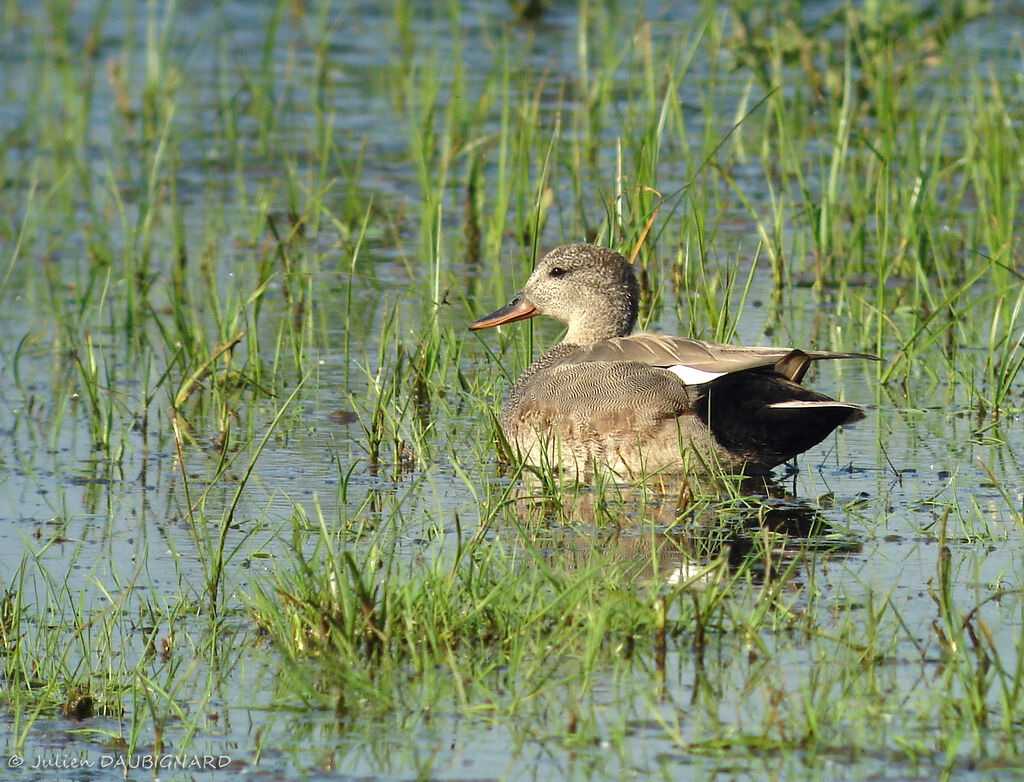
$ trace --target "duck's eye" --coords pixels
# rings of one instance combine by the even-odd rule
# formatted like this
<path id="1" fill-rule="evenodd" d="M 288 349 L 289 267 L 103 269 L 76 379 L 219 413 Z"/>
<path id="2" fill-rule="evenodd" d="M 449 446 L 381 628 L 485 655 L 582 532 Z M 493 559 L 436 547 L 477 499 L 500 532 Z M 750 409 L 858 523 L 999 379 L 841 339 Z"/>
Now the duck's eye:
<path id="1" fill-rule="evenodd" d="M 560 267 L 553 267 L 548 274 L 552 277 L 557 278 L 564 276 L 566 274 L 566 270 Z"/>

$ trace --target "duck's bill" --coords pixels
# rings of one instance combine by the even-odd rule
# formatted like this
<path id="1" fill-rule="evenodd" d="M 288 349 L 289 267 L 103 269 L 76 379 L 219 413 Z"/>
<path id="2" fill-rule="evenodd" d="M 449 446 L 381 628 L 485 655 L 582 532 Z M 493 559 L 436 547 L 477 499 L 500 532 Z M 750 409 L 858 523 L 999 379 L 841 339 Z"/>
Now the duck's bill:
<path id="1" fill-rule="evenodd" d="M 538 312 L 535 306 L 527 300 L 521 291 L 506 305 L 492 313 L 477 320 L 468 326 L 470 330 L 477 330 L 492 327 L 525 319 L 536 316 Z"/>

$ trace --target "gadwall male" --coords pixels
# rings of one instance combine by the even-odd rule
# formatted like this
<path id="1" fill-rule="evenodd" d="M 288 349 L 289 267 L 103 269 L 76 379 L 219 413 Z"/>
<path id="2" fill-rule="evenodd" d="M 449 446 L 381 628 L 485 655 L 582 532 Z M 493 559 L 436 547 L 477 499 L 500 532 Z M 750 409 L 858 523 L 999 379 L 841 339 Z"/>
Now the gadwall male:
<path id="1" fill-rule="evenodd" d="M 814 351 L 772 347 L 741 347 L 645 333 L 631 335 L 638 313 L 638 285 L 632 265 L 618 252 L 593 245 L 575 244 L 555 248 L 540 260 L 524 287 L 506 306 L 472 323 L 469 329 L 482 329 L 540 315 L 550 316 L 569 325 L 564 340 L 537 358 L 515 382 L 499 418 L 504 437 L 527 463 L 589 474 L 596 463 L 619 475 L 635 478 L 655 473 L 712 472 L 763 473 L 821 442 L 836 427 L 863 419 L 861 407 L 835 400 L 799 385 L 813 359 L 876 358 L 867 354 Z"/>

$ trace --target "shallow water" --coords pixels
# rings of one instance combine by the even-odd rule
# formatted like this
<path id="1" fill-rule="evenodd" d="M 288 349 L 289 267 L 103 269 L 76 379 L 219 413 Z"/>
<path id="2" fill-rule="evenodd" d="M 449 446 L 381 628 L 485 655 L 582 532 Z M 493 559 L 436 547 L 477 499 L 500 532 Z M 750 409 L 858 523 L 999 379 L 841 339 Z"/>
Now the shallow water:
<path id="1" fill-rule="evenodd" d="M 587 695 L 601 741 L 567 747 L 562 725 L 538 734 L 512 720 L 415 711 L 381 720 L 350 720 L 294 702 L 286 711 L 273 687 L 274 654 L 244 643 L 216 661 L 195 657 L 196 638 L 207 632 L 244 633 L 250 622 L 237 600 L 283 556 L 296 516 L 386 526 L 402 519 L 397 546 L 409 560 L 448 556 L 460 532 L 480 525 L 481 504 L 463 476 L 483 476 L 500 488 L 512 481 L 469 447 L 491 436 L 486 422 L 448 388 L 445 406 L 436 406 L 428 455 L 406 466 L 369 467 L 365 432 L 358 421 L 340 422 L 366 398 L 386 320 L 395 312 L 394 342 L 411 351 L 423 326 L 433 283 L 420 241 L 422 194 L 409 158 L 408 127 L 385 89 L 404 47 L 391 13 L 366 3 L 346 5 L 323 41 L 328 61 L 331 132 L 345 166 L 363 156 L 351 183 L 377 198 L 390 219 L 372 227 L 355 268 L 347 267 L 352 238 L 326 220 L 306 248 L 322 254 L 322 268 L 309 279 L 322 338 L 306 357 L 317 372 L 260 457 L 239 504 L 227 545 L 239 548 L 226 583 L 233 605 L 223 626 L 210 630 L 200 610 L 184 612 L 172 629 L 174 665 L 194 666 L 195 706 L 209 712 L 199 735 L 184 737 L 170 714 L 166 738 L 187 753 L 231 758 L 225 770 L 170 769 L 169 778 L 289 777 L 298 770 L 308 779 L 742 778 L 803 775 L 820 778 L 931 779 L 945 759 L 922 753 L 916 765 L 894 746 L 825 758 L 767 752 L 726 762 L 713 752 L 688 750 L 710 731 L 686 716 L 694 699 L 718 698 L 718 720 L 740 726 L 773 688 L 799 689 L 817 646 L 780 644 L 781 664 L 763 673 L 763 689 L 737 693 L 757 663 L 739 644 L 719 642 L 720 679 L 700 682 L 689 655 L 667 651 L 664 686 L 653 686 L 650 670 L 594 681 Z M 917 698 L 937 676 L 935 580 L 944 524 L 956 603 L 983 619 L 1004 662 L 1019 658 L 1022 628 L 1021 461 L 1024 445 L 1019 408 L 996 421 L 974 414 L 976 402 L 955 377 L 940 377 L 932 367 L 911 366 L 904 383 L 879 386 L 874 365 L 847 361 L 817 367 L 813 387 L 869 407 L 867 420 L 842 431 L 800 459 L 798 473 L 776 472 L 788 503 L 823 520 L 830 532 L 815 532 L 799 583 L 814 582 L 818 602 L 828 605 L 870 604 L 881 595 L 899 612 L 910 638 L 879 663 L 880 689 L 899 687 Z M 93 445 L 85 394 L 56 326 L 88 288 L 93 205 L 74 204 L 68 224 L 48 225 L 6 279 L 0 297 L 0 575 L 32 605 L 47 605 L 53 588 L 97 612 L 112 599 L 138 599 L 139 627 L 162 600 L 202 604 L 204 582 L 164 394 L 151 405 L 146 427 L 114 433 L 114 463 Z M 248 219 L 287 164 L 303 172 L 310 164 L 308 129 L 322 119 L 300 87 L 318 64 L 302 20 L 284 18 L 268 44 L 273 4 L 183 4 L 174 8 L 168 57 L 187 86 L 177 110 L 186 133 L 177 150 L 190 256 L 216 247 L 215 281 L 225 290 L 251 291 L 249 261 L 261 238 L 248 236 Z M 467 4 L 460 21 L 468 80 L 463 94 L 442 83 L 447 100 L 474 103 L 505 35 L 523 58 L 513 68 L 549 73 L 542 114 L 576 101 L 576 16 L 572 8 L 553 8 L 535 26 L 517 23 L 507 2 Z M 51 145 L 20 135 L 44 61 L 47 15 L 19 8 L 0 36 L 0 136 L 5 134 L 2 247 L 12 253 L 16 227 L 29 213 L 33 158 L 56 155 Z M 442 305 L 437 323 L 465 342 L 462 371 L 491 378 L 506 335 L 469 336 L 463 326 L 513 291 L 528 269 L 528 253 L 506 237 L 500 276 L 488 276 L 462 257 L 459 189 L 444 193 Z M 835 312 L 830 294 L 795 285 L 779 299 L 764 263 L 754 277 L 734 339 L 750 343 L 821 344 L 860 350 L 858 326 Z M 679 547 L 691 537 L 710 548 L 699 521 L 679 532 L 677 497 L 664 496 L 626 507 L 618 536 L 592 514 L 588 494 L 555 527 L 548 555 L 568 559 L 598 539 L 619 558 L 650 562 L 643 537 L 653 531 Z M 31 769 L 37 757 L 59 765 L 66 778 L 105 779 L 119 773 L 104 737 L 124 733 L 131 717 L 72 720 L 50 715 L 32 725 L 18 779 L 54 779 L 54 769 Z M 99 349 L 108 349 L 107 384 L 131 409 L 153 381 L 121 347 L 114 318 L 95 311 L 82 320 Z M 253 117 L 236 130 L 253 154 L 244 170 L 235 170 L 221 118 L 224 101 L 258 101 L 261 88 L 273 94 L 285 119 L 281 137 L 267 141 Z M 89 62 L 140 56 L 150 18 L 140 5 L 112 3 Z M 117 90 L 98 77 L 88 116 L 85 164 L 107 179 Z M 218 464 L 213 411 L 201 407 L 194 413 L 195 440 L 182 455 L 191 492 L 201 491 Z M 1012 68 L 1006 6 L 970 29 L 964 44 L 1001 74 Z M 448 15 L 414 14 L 416 54 L 426 69 L 455 55 Z M 716 228 L 712 264 L 754 255 L 758 244 L 748 211 L 733 204 L 732 219 Z M 696 5 L 647 3 L 642 12 L 656 41 L 672 40 L 699 14 Z M 546 247 L 572 239 L 575 195 L 563 180 L 539 244 Z M 664 299 L 647 328 L 689 334 L 685 305 L 664 281 Z M 261 348 L 270 364 L 288 293 L 275 281 L 267 298 L 274 315 L 261 323 Z M 130 242 L 120 228 L 133 223 L 135 172 L 122 171 L 127 220 L 106 204 L 114 248 Z M 83 47 L 100 3 L 80 2 L 68 22 L 70 45 Z M 758 206 L 768 209 L 760 165 L 733 171 Z M 259 439 L 279 405 L 254 401 L 246 427 Z M 236 484 L 217 485 L 205 501 L 211 519 L 231 501 Z M 685 579 L 687 562 L 667 547 L 658 560 L 664 573 Z M 662 181 L 668 186 L 686 179 L 685 160 L 666 154 Z M 8 756 L 22 725 L 0 716 L 0 752 Z M 149 653 L 138 628 L 122 638 L 125 659 Z M 680 88 L 680 102 L 698 105 L 705 69 Z M 164 225 L 157 235 L 161 284 L 174 233 Z M 727 543 L 738 546 L 759 534 L 739 518 Z M 267 50 L 273 58 L 271 85 L 252 81 Z M 558 339 L 557 324 L 535 325 L 537 347 Z M 993 779 L 1013 770 L 963 768 L 962 778 Z M 88 655 L 89 631 L 68 634 L 68 645 Z M 604 144 L 596 168 L 614 171 L 614 146 Z M 718 95 L 739 104 L 743 83 L 738 79 Z M 271 210 L 288 209 L 282 186 L 267 199 Z M 893 357 L 903 345 L 889 333 L 880 352 Z M 338 188 L 324 199 L 341 213 L 346 195 Z M 501 355 L 513 375 L 523 363 L 510 349 Z M 157 291 L 154 307 L 161 312 L 170 293 Z M 907 313 L 891 314 L 897 326 L 912 321 Z M 723 535 L 719 518 L 706 526 Z M 70 770 L 76 758 L 93 766 Z M 126 78 L 144 80 L 138 66 Z"/>

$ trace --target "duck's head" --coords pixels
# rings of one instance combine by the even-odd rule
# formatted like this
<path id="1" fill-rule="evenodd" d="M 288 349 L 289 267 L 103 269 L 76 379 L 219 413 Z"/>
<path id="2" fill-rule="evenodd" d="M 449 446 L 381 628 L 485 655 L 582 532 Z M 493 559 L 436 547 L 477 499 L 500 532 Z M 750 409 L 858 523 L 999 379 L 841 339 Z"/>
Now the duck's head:
<path id="1" fill-rule="evenodd" d="M 482 329 L 539 315 L 549 316 L 569 325 L 563 343 L 586 345 L 608 338 L 629 335 L 637 318 L 639 288 L 632 265 L 620 254 L 612 250 L 588 244 L 571 244 L 556 248 L 542 258 L 520 292 L 505 306 L 471 324 L 470 329 Z"/>

